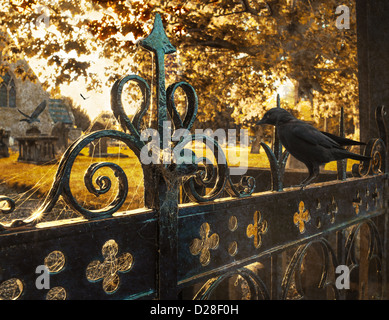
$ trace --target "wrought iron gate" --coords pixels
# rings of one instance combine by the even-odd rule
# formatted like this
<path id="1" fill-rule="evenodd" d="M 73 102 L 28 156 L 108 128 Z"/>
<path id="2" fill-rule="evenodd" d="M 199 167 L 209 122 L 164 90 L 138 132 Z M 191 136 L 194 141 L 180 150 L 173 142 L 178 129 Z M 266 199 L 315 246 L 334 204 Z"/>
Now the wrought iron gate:
<path id="1" fill-rule="evenodd" d="M 338 180 L 315 184 L 302 191 L 298 188 L 283 188 L 287 154 L 282 154 L 279 142 L 275 141 L 273 150 L 263 144 L 271 165 L 271 176 L 268 191 L 257 192 L 254 178 L 246 176 L 235 182 L 230 176 L 223 152 L 216 141 L 208 136 L 191 134 L 175 141 L 169 165 L 162 162 L 141 163 L 144 176 L 146 209 L 119 212 L 128 192 L 127 172 L 112 162 L 93 163 L 85 174 L 85 185 L 92 194 L 99 195 L 110 190 L 111 182 L 107 177 L 99 176 L 93 184 L 93 176 L 102 168 L 110 168 L 115 174 L 119 183 L 118 194 L 106 208 L 98 210 L 88 209 L 78 203 L 71 191 L 70 175 L 75 159 L 89 143 L 104 137 L 122 141 L 141 159 L 147 143 L 142 137 L 141 124 L 150 104 L 151 89 L 147 81 L 137 75 L 129 75 L 117 81 L 112 89 L 112 111 L 125 131 L 105 130 L 91 133 L 74 142 L 63 155 L 51 190 L 39 209 L 26 219 L 18 219 L 0 226 L 0 299 L 272 299 L 379 299 L 386 298 L 387 264 L 388 175 L 385 126 L 383 121 L 384 109 L 379 107 L 376 114 L 380 137 L 369 141 L 365 151 L 373 160 L 354 166 L 354 177 L 347 177 L 343 162 L 338 165 Z M 164 55 L 175 51 L 165 34 L 160 16 L 156 15 L 153 32 L 139 44 L 156 55 L 157 131 L 162 138 L 166 133 L 165 121 L 172 120 L 173 134 L 181 129 L 190 130 L 196 117 L 198 100 L 194 88 L 184 81 L 165 87 Z M 125 113 L 121 100 L 122 89 L 127 82 L 136 82 L 143 94 L 143 104 L 131 121 Z M 81 217 L 57 222 L 40 222 L 41 217 L 52 210 L 60 196 Z M 215 150 L 216 164 L 210 165 L 193 153 L 180 152 L 194 140 L 202 142 Z M 187 111 L 183 120 L 174 105 L 174 93 L 179 88 L 183 89 L 187 97 Z M 36 288 L 36 267 L 44 264 L 50 275 L 50 288 Z M 339 266 L 346 266 L 349 271 L 349 289 L 338 286 Z M 15 208 L 13 201 L 4 195 L 0 200 L 8 205 L 3 214 L 11 213 Z M 180 191 L 193 202 L 179 204 Z M 167 147 L 162 140 L 156 149 L 163 150 Z"/>

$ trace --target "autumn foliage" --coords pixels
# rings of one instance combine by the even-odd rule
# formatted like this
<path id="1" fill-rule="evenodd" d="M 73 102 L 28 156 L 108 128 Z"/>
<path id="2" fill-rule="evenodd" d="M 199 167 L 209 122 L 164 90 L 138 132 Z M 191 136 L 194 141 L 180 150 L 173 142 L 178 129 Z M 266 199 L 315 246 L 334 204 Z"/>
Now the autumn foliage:
<path id="1" fill-rule="evenodd" d="M 324 120 L 338 115 L 340 108 L 344 106 L 347 133 L 352 134 L 358 126 L 358 94 L 355 5 L 354 0 L 346 0 L 341 3 L 350 7 L 350 29 L 339 30 L 335 27 L 337 0 L 240 0 L 209 0 L 201 1 L 175 0 L 171 1 L 105 0 L 71 0 L 43 1 L 11 0 L 0 3 L 1 31 L 0 35 L 2 68 L 22 55 L 27 58 L 39 58 L 47 60 L 47 70 L 42 70 L 44 83 L 49 89 L 58 90 L 61 84 L 86 79 L 91 92 L 104 85 L 111 85 L 115 79 L 130 73 L 137 73 L 152 81 L 151 57 L 136 45 L 137 40 L 147 35 L 151 28 L 155 12 L 161 13 L 167 34 L 178 51 L 167 60 L 174 69 L 167 68 L 167 83 L 175 81 L 186 81 L 193 85 L 199 97 L 199 114 L 197 126 L 233 127 L 238 126 L 252 127 L 267 109 L 275 106 L 275 96 L 281 84 L 288 81 L 293 84 L 291 92 L 282 95 L 282 106 L 293 111 L 295 115 L 316 122 L 317 126 L 325 126 Z M 88 69 L 101 58 L 112 61 L 106 68 L 106 78 L 100 79 Z M 43 14 L 49 17 L 51 25 L 47 28 L 36 25 Z M 328 130 L 334 132 L 336 128 L 336 121 L 326 121 Z M 19 76 L 34 78 L 21 70 Z M 97 60 L 91 60 L 91 54 L 98 55 Z"/>

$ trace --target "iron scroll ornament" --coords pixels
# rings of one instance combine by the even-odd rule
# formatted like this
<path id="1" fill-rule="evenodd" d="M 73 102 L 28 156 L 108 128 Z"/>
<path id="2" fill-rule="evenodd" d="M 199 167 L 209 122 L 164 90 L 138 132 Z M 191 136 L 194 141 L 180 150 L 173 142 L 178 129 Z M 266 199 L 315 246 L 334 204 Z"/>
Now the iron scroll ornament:
<path id="1" fill-rule="evenodd" d="M 70 175 L 75 160 L 85 146 L 96 140 L 103 138 L 109 138 L 122 141 L 134 152 L 142 166 L 144 177 L 146 171 L 152 168 L 160 173 L 167 185 L 183 184 L 183 188 L 191 200 L 199 202 L 211 201 L 222 195 L 225 190 L 230 196 L 241 197 L 251 195 L 255 187 L 255 180 L 251 177 L 243 177 L 239 183 L 235 184 L 231 180 L 225 155 L 218 143 L 211 137 L 201 134 L 189 134 L 180 137 L 180 131 L 185 130 L 190 131 L 196 118 L 198 106 L 198 99 L 194 88 L 186 82 L 178 82 L 171 85 L 166 89 L 165 84 L 164 55 L 177 51 L 170 42 L 165 33 L 160 15 L 156 14 L 153 28 L 149 36 L 139 42 L 140 46 L 154 53 L 156 57 L 157 109 L 157 131 L 163 138 L 165 121 L 172 120 L 173 131 L 171 136 L 178 136 L 177 141 L 172 141 L 173 146 L 169 155 L 171 162 L 166 164 L 162 163 L 143 164 L 141 160 L 141 152 L 147 147 L 147 141 L 142 140 L 141 123 L 149 108 L 151 95 L 150 87 L 146 80 L 136 75 L 128 75 L 116 81 L 111 90 L 111 108 L 124 132 L 115 130 L 103 130 L 94 132 L 81 137 L 70 145 L 61 158 L 52 187 L 41 206 L 29 217 L 24 219 L 16 219 L 7 224 L 0 223 L 0 231 L 33 226 L 40 220 L 43 215 L 51 211 L 60 197 L 75 211 L 88 219 L 102 218 L 109 217 L 120 209 L 126 198 L 128 191 L 128 183 L 125 171 L 115 163 L 109 162 L 100 162 L 91 164 L 85 173 L 84 182 L 89 192 L 97 196 L 109 191 L 111 187 L 111 180 L 106 176 L 98 176 L 94 181 L 97 187 L 93 184 L 93 179 L 99 169 L 104 167 L 112 170 L 118 180 L 118 191 L 114 199 L 104 208 L 94 210 L 86 208 L 78 203 L 71 191 L 70 184 Z M 143 96 L 142 104 L 131 120 L 125 113 L 121 99 L 124 85 L 129 82 L 135 82 L 139 87 Z M 200 142 L 211 148 L 216 158 L 216 164 L 209 163 L 205 157 L 196 157 L 194 152 L 184 147 L 193 141 Z M 187 98 L 186 114 L 183 120 L 178 112 L 174 103 L 174 94 L 178 88 L 182 88 Z M 15 204 L 11 198 L 3 197 L 0 202 L 6 202 L 9 207 L 3 213 L 9 213 L 15 210 Z M 211 187 L 211 191 L 207 194 L 200 193 L 196 185 Z M 165 156 L 164 146 L 161 138 L 160 151 Z"/>
<path id="2" fill-rule="evenodd" d="M 387 130 L 385 120 L 386 111 L 384 106 L 378 106 L 375 111 L 375 118 L 380 138 L 373 138 L 369 140 L 366 146 L 363 154 L 371 158 L 371 160 L 361 162 L 360 164 L 354 164 L 352 168 L 353 176 L 359 177 L 363 177 L 369 175 L 373 175 L 388 172 L 387 142 Z"/>
<path id="3" fill-rule="evenodd" d="M 223 151 L 215 139 L 203 134 L 189 134 L 197 115 L 198 107 L 198 98 L 195 90 L 189 83 L 182 81 L 171 84 L 166 90 L 165 81 L 164 55 L 177 51 L 169 40 L 164 31 L 161 16 L 156 14 L 153 29 L 149 36 L 139 42 L 140 46 L 154 53 L 156 57 L 156 84 L 158 112 L 157 117 L 158 121 L 157 130 L 160 138 L 160 151 L 165 157 L 163 139 L 166 132 L 166 121 L 171 120 L 173 125 L 171 136 L 175 138 L 171 145 L 172 152 L 168 156 L 172 163 L 161 166 L 163 176 L 168 180 L 181 178 L 185 192 L 192 201 L 202 202 L 211 201 L 219 197 L 226 191 L 230 196 L 241 197 L 251 195 L 255 187 L 255 182 L 254 178 L 247 176 L 242 177 L 239 183 L 233 183 L 230 177 L 226 158 Z M 118 120 L 124 131 L 128 130 L 139 139 L 141 135 L 140 130 L 142 119 L 149 107 L 151 92 L 150 87 L 144 79 L 135 75 L 129 75 L 117 81 L 112 88 L 111 97 L 111 105 L 115 116 Z M 121 96 L 124 85 L 129 81 L 134 81 L 139 87 L 143 95 L 143 101 L 141 106 L 131 122 L 126 115 L 122 105 Z M 216 164 L 212 164 L 210 160 L 203 157 L 197 157 L 193 152 L 186 148 L 193 141 L 199 142 L 210 148 L 215 156 Z M 180 115 L 175 106 L 174 95 L 178 88 L 181 88 L 186 96 L 187 105 L 184 120 Z M 208 194 L 201 194 L 195 186 L 202 186 L 212 189 Z M 169 185 L 173 181 L 167 181 Z"/>

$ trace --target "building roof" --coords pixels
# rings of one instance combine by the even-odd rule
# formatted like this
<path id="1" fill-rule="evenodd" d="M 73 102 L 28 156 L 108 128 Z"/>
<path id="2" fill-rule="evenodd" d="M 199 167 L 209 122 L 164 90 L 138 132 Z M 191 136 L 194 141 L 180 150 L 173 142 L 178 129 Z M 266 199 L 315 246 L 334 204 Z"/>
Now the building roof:
<path id="1" fill-rule="evenodd" d="M 70 114 L 68 109 L 63 100 L 59 99 L 49 99 L 48 108 L 49 113 L 54 123 L 60 122 L 68 124 L 73 124 L 72 118 Z"/>

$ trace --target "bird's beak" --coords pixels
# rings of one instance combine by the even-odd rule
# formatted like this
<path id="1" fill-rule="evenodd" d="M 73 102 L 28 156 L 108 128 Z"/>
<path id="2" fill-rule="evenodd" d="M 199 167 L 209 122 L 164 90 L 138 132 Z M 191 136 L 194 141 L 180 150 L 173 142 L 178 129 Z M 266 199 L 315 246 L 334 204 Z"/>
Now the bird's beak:
<path id="1" fill-rule="evenodd" d="M 257 125 L 261 125 L 266 124 L 266 123 L 265 119 L 262 119 L 255 124 Z"/>

